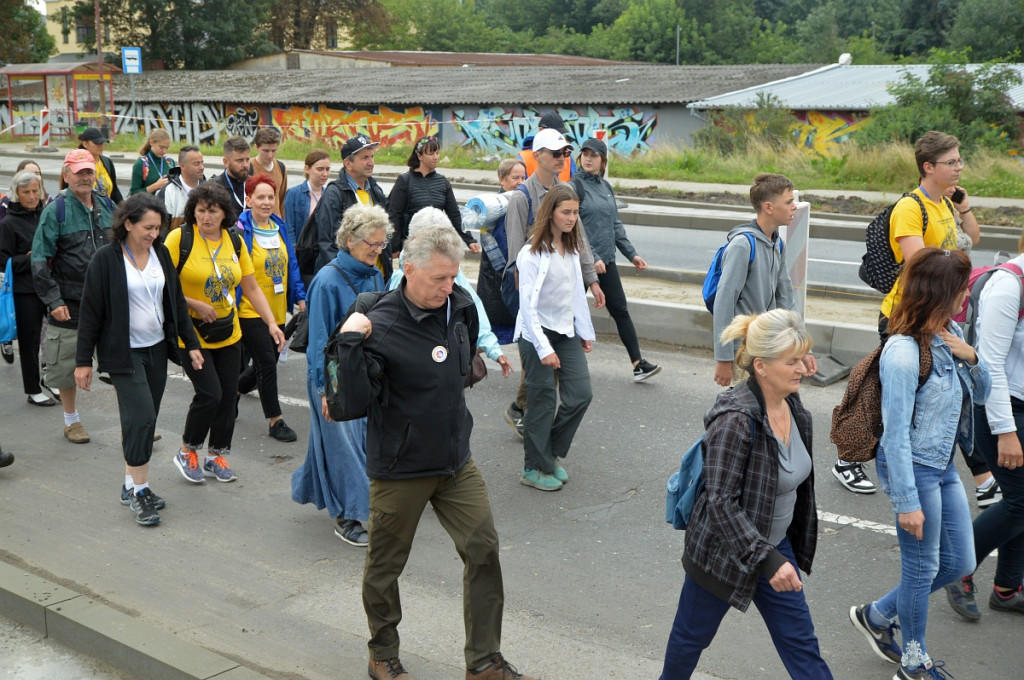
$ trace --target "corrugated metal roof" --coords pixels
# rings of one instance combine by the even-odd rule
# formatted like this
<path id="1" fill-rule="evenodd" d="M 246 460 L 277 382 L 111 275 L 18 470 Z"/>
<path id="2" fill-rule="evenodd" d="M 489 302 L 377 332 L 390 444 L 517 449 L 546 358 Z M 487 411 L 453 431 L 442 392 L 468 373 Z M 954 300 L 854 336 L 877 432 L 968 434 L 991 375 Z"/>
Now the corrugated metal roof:
<path id="1" fill-rule="evenodd" d="M 357 105 L 480 105 L 501 104 L 532 105 L 683 104 L 817 69 L 816 65 L 699 66 L 609 65 L 605 66 L 465 67 L 427 67 L 413 68 L 349 69 L 252 72 L 248 71 L 151 71 L 135 77 L 135 97 L 137 101 L 160 102 L 203 101 L 252 104 L 285 102 L 299 104 L 342 103 Z M 128 78 L 122 75 L 114 80 L 115 98 L 123 101 L 130 97 Z"/>
<path id="2" fill-rule="evenodd" d="M 926 80 L 931 67 L 927 65 L 845 65 L 833 64 L 817 70 L 707 98 L 688 105 L 694 109 L 713 109 L 733 107 L 755 107 L 759 93 L 770 94 L 779 99 L 781 107 L 792 110 L 821 110 L 866 111 L 874 107 L 892 104 L 895 100 L 887 89 L 890 84 L 897 83 L 908 73 L 922 80 Z M 1018 85 L 1007 92 L 1018 111 L 1024 111 L 1024 85 Z M 1024 78 L 1024 64 L 1010 64 L 1013 68 Z M 966 66 L 972 71 L 982 67 L 978 63 Z"/>
<path id="3" fill-rule="evenodd" d="M 587 65 L 622 64 L 627 62 L 616 61 L 571 55 L 457 52 L 419 51 L 364 51 L 298 50 L 294 52 L 317 54 L 323 56 L 381 62 L 404 66 L 461 66 L 465 64 L 484 66 L 537 65 Z"/>

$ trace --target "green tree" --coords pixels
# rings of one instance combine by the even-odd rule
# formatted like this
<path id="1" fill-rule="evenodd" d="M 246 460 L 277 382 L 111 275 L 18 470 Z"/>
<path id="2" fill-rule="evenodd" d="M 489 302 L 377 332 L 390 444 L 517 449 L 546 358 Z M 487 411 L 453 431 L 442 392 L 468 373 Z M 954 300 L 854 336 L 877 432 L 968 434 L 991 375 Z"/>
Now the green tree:
<path id="1" fill-rule="evenodd" d="M 249 0 L 243 3 L 236 0 L 100 0 L 101 22 L 110 31 L 110 44 L 104 44 L 104 51 L 109 53 L 111 60 L 116 60 L 116 50 L 122 46 L 142 46 L 144 59 L 162 60 L 166 67 L 202 70 L 222 68 L 237 60 L 269 53 L 273 48 L 266 36 L 265 25 L 269 16 L 269 0 Z M 80 23 L 91 26 L 94 22 L 93 3 L 89 0 L 82 0 L 74 7 Z M 86 43 L 86 50 L 93 50 L 93 38 Z"/>
<path id="2" fill-rule="evenodd" d="M 1022 76 L 1006 64 L 989 63 L 975 69 L 969 69 L 962 63 L 948 63 L 951 58 L 965 55 L 938 51 L 930 57 L 936 62 L 929 68 L 928 77 L 922 80 L 908 73 L 889 88 L 896 100 L 894 104 L 872 110 L 870 122 L 856 137 L 857 143 L 868 144 L 895 140 L 912 142 L 928 130 L 937 129 L 957 136 L 965 147 L 1020 148 L 1021 127 L 1012 103 L 1006 92 L 1022 83 Z"/>
<path id="3" fill-rule="evenodd" d="M 611 57 L 615 59 L 657 63 L 674 64 L 676 58 L 677 26 L 679 26 L 680 63 L 691 63 L 701 60 L 704 54 L 703 40 L 698 36 L 696 21 L 687 18 L 685 11 L 677 5 L 676 0 L 630 0 L 628 6 L 608 30 L 607 39 L 612 49 Z"/>
<path id="4" fill-rule="evenodd" d="M 488 26 L 482 14 L 476 11 L 473 0 L 384 0 L 382 6 L 389 18 L 376 30 L 365 30 L 353 31 L 353 43 L 359 49 L 386 49 L 495 52 L 506 51 L 528 51 L 532 37 L 525 36 L 525 45 L 508 29 L 493 28 Z"/>
<path id="5" fill-rule="evenodd" d="M 270 5 L 269 28 L 268 36 L 271 42 L 280 49 L 311 49 L 316 38 L 324 29 L 327 22 L 334 22 L 335 26 L 359 26 L 361 30 L 380 30 L 387 21 L 387 14 L 378 0 L 272 0 Z"/>
<path id="6" fill-rule="evenodd" d="M 52 36 L 48 33 L 44 17 L 25 0 L 0 0 L 0 16 L 4 16 L 4 40 L 0 42 L 0 63 L 44 63 L 56 52 L 56 43 Z"/>
<path id="7" fill-rule="evenodd" d="M 905 56 L 926 55 L 930 50 L 946 46 L 948 32 L 955 16 L 959 0 L 899 0 L 898 19 L 892 30 L 885 33 L 887 49 L 894 54 Z"/>
<path id="8" fill-rule="evenodd" d="M 949 46 L 954 49 L 969 49 L 972 58 L 982 61 L 997 59 L 1018 59 L 1024 52 L 1024 0 L 962 0 L 949 35 Z"/>

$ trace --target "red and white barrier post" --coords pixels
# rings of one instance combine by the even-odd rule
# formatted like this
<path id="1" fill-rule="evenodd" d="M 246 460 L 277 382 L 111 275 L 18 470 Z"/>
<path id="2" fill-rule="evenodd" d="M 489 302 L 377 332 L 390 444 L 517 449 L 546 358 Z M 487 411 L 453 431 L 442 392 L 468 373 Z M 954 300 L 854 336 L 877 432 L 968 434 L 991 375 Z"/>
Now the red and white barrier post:
<path id="1" fill-rule="evenodd" d="M 48 148 L 50 145 L 50 126 L 49 111 L 46 107 L 40 110 L 40 126 L 39 147 L 44 148 Z"/>

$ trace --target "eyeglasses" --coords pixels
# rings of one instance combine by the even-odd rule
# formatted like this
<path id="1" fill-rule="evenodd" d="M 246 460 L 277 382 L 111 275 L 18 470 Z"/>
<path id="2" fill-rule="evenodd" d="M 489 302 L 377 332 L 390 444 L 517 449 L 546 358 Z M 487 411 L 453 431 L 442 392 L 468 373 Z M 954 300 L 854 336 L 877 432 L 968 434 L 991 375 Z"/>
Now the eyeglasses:
<path id="1" fill-rule="evenodd" d="M 553 157 L 558 158 L 566 158 L 571 156 L 572 152 L 571 147 L 566 147 L 562 149 L 555 151 L 549 150 Z"/>
<path id="2" fill-rule="evenodd" d="M 962 158 L 957 158 L 944 161 L 937 161 L 932 164 L 939 165 L 945 165 L 950 168 L 963 168 L 965 165 L 965 160 Z"/>
<path id="3" fill-rule="evenodd" d="M 377 242 L 372 242 L 365 239 L 361 239 L 363 243 L 370 247 L 371 249 L 380 250 L 382 251 L 388 243 L 387 241 Z"/>

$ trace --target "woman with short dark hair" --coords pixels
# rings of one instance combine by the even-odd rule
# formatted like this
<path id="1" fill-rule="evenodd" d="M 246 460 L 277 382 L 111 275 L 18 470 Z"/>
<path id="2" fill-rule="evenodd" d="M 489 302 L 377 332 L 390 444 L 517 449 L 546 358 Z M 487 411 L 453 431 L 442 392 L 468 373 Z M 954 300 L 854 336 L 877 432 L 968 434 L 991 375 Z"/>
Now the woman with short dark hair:
<path id="1" fill-rule="evenodd" d="M 159 511 L 166 503 L 149 489 L 148 472 L 157 420 L 167 377 L 167 360 L 170 356 L 198 371 L 205 363 L 169 251 L 159 241 L 160 230 L 170 220 L 161 200 L 141 192 L 121 203 L 113 218 L 112 242 L 98 249 L 87 270 L 80 312 L 75 375 L 76 387 L 88 391 L 91 385 L 93 353 L 98 356 L 99 369 L 109 374 L 117 396 L 121 423 L 121 443 L 126 465 L 119 501 L 134 510 L 137 524 L 151 526 L 160 523 Z M 179 341 L 185 351 L 178 352 Z"/>
<path id="2" fill-rule="evenodd" d="M 435 170 L 439 164 L 440 144 L 436 136 L 429 136 L 418 139 L 407 161 L 409 171 L 399 175 L 388 198 L 388 215 L 395 229 L 391 242 L 392 257 L 397 258 L 408 235 L 408 224 L 413 215 L 424 207 L 434 207 L 444 211 L 463 240 L 473 253 L 480 253 L 480 247 L 474 238 L 463 229 L 461 214 L 450 182 Z"/>

